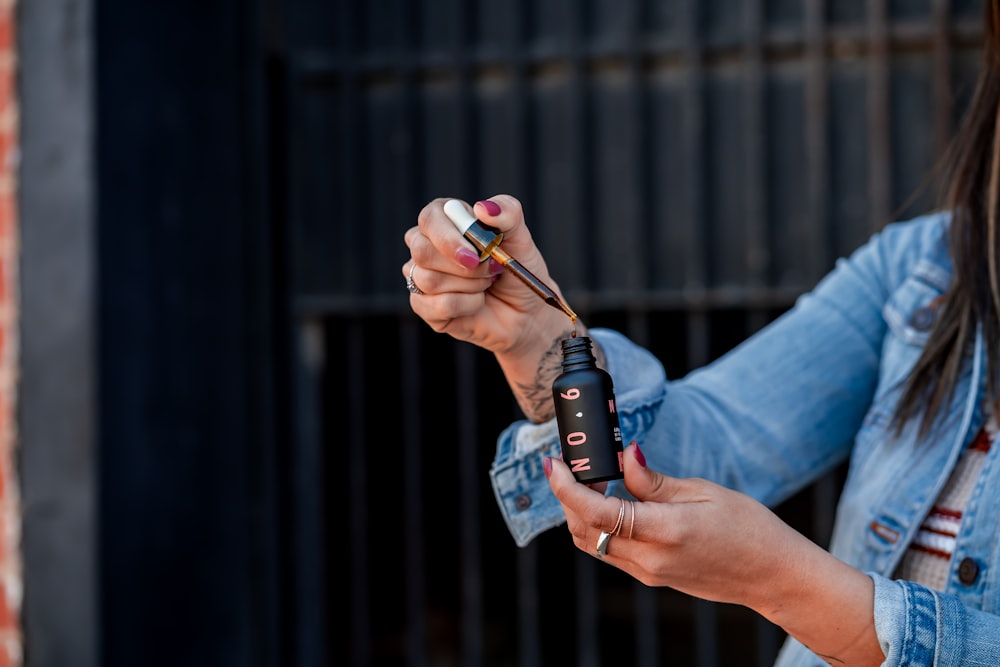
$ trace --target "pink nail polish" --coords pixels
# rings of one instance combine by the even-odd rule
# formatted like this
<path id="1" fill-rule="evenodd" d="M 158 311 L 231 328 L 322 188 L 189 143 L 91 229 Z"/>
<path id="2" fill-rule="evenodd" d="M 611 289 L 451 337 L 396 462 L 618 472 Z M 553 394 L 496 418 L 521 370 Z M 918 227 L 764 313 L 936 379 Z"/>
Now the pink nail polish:
<path id="1" fill-rule="evenodd" d="M 464 268 L 473 269 L 479 265 L 479 255 L 470 248 L 462 246 L 458 249 L 455 254 L 457 260 Z"/>
<path id="2" fill-rule="evenodd" d="M 490 200 L 481 200 L 476 203 L 479 204 L 483 207 L 490 216 L 496 216 L 501 213 L 501 209 L 498 204 Z"/>
<path id="3" fill-rule="evenodd" d="M 552 461 L 551 457 L 545 456 L 543 462 L 543 470 L 547 479 L 550 477 L 552 472 Z"/>
<path id="4" fill-rule="evenodd" d="M 505 268 L 503 264 L 499 262 L 495 259 L 491 257 L 488 261 L 489 263 L 489 272 L 493 275 L 498 275 L 504 272 Z"/>
<path id="5" fill-rule="evenodd" d="M 632 442 L 635 446 L 634 453 L 635 451 L 635 457 L 638 463 L 643 467 L 647 467 L 647 463 L 644 455 L 639 447 L 637 442 L 633 440 Z"/>

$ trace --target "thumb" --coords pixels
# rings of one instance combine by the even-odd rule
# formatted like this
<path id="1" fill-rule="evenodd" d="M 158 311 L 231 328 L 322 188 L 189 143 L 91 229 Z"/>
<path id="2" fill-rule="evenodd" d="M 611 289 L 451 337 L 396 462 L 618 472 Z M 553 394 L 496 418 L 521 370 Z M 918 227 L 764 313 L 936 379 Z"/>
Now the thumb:
<path id="1" fill-rule="evenodd" d="M 625 450 L 623 454 L 624 464 L 624 483 L 628 491 L 639 501 L 669 502 L 676 499 L 677 494 L 681 492 L 684 485 L 684 480 L 667 476 L 653 470 L 647 466 L 645 458 L 637 442 L 633 440 Z"/>

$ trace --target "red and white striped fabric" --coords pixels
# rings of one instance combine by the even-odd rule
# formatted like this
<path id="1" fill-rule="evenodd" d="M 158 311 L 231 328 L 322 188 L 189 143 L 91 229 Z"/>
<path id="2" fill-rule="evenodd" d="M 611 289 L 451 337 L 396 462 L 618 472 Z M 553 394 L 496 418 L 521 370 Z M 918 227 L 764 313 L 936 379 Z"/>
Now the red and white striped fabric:
<path id="1" fill-rule="evenodd" d="M 995 417 L 991 416 L 967 450 L 960 458 L 949 480 L 910 545 L 895 573 L 896 578 L 917 582 L 942 591 L 947 581 L 949 563 L 954 549 L 964 510 L 997 432 L 997 423 Z"/>

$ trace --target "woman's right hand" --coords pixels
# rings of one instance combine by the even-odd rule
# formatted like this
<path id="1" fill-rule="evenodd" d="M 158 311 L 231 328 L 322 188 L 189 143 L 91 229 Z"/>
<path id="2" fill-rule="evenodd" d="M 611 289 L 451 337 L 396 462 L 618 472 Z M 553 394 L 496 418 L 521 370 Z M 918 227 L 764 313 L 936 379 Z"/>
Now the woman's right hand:
<path id="1" fill-rule="evenodd" d="M 574 324 L 567 317 L 551 307 L 494 259 L 479 263 L 479 252 L 462 235 L 444 211 L 445 197 L 429 202 L 418 215 L 418 224 L 405 232 L 404 239 L 412 257 L 402 265 L 402 275 L 411 277 L 422 293 L 411 295 L 410 304 L 414 312 L 434 330 L 487 349 L 500 357 L 513 355 L 530 357 L 544 353 L 555 339 L 566 336 Z M 526 268 L 559 293 L 549 274 L 545 263 L 526 226 L 520 202 L 515 197 L 500 194 L 477 202 L 472 208 L 463 203 L 483 223 L 504 232 L 503 248 Z"/>

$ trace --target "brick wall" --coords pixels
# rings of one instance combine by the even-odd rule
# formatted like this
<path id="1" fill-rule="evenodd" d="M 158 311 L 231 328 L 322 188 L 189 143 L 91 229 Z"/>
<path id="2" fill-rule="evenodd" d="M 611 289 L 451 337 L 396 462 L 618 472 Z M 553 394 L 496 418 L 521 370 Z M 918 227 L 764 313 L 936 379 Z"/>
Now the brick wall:
<path id="1" fill-rule="evenodd" d="M 16 428 L 18 303 L 17 298 L 18 253 L 16 200 L 18 149 L 18 111 L 16 95 L 16 75 L 17 61 L 15 48 L 16 0 L 0 0 L 0 667 L 22 664 L 22 646 L 19 617 L 22 587 L 20 552 L 20 514 L 16 472 Z"/>

